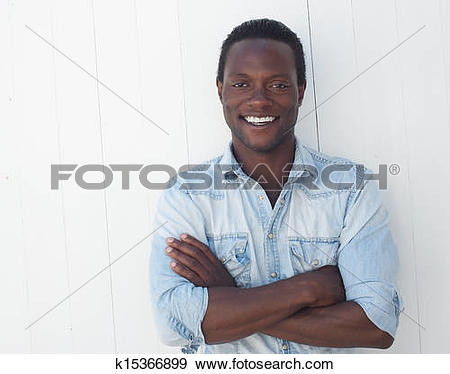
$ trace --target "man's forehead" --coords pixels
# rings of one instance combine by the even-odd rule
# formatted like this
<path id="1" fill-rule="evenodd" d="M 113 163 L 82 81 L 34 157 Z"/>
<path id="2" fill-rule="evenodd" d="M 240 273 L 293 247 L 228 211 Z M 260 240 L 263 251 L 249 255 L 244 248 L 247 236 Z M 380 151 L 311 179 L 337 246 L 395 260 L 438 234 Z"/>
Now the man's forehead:
<path id="1" fill-rule="evenodd" d="M 232 45 L 229 51 L 225 68 L 228 74 L 247 74 L 251 73 L 255 70 L 269 70 L 271 74 L 286 75 L 290 75 L 295 66 L 294 55 L 290 46 L 283 42 L 269 39 L 259 39 L 245 39 Z"/>

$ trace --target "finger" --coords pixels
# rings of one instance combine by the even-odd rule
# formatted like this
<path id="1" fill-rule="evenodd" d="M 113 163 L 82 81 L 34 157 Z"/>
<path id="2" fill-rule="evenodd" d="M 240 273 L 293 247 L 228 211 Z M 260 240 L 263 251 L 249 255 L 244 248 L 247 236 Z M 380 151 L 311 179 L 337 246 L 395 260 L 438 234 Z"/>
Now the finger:
<path id="1" fill-rule="evenodd" d="M 189 256 L 195 259 L 200 263 L 207 269 L 209 269 L 213 266 L 209 260 L 202 251 L 198 248 L 187 243 L 178 240 L 172 237 L 172 241 L 167 240 L 168 245 L 171 247 L 175 248 Z"/>
<path id="2" fill-rule="evenodd" d="M 211 250 L 208 246 L 203 243 L 192 236 L 185 233 L 184 233 L 180 235 L 180 239 L 184 242 L 185 242 L 197 248 L 213 263 L 220 263 L 220 262 L 217 257 Z"/>
<path id="3" fill-rule="evenodd" d="M 209 273 L 197 260 L 189 256 L 178 250 L 171 247 L 167 247 L 166 250 L 167 255 L 174 259 L 188 269 L 204 280 L 206 280 Z"/>
<path id="4" fill-rule="evenodd" d="M 198 275 L 186 268 L 182 265 L 173 261 L 171 261 L 170 266 L 173 271 L 191 282 L 195 285 L 198 286 L 203 286 L 204 284 L 203 280 L 202 279 L 198 277 Z"/>

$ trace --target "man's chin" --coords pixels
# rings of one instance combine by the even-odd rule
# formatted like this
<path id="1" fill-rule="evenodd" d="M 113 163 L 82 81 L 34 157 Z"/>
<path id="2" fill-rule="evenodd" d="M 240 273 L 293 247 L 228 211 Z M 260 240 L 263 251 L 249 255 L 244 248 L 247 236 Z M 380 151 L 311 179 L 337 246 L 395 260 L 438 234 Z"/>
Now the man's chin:
<path id="1" fill-rule="evenodd" d="M 262 153 L 268 153 L 272 151 L 279 145 L 280 141 L 277 139 L 270 139 L 266 141 L 257 141 L 253 139 L 246 139 L 243 142 L 245 146 L 255 152 Z"/>
<path id="2" fill-rule="evenodd" d="M 284 141 L 291 135 L 284 130 L 282 132 L 281 128 L 274 132 L 263 134 L 261 133 L 257 135 L 250 134 L 245 131 L 242 127 L 233 127 L 229 126 L 231 130 L 233 138 L 236 139 L 247 148 L 255 152 L 262 153 L 268 153 L 272 151 L 280 145 Z"/>

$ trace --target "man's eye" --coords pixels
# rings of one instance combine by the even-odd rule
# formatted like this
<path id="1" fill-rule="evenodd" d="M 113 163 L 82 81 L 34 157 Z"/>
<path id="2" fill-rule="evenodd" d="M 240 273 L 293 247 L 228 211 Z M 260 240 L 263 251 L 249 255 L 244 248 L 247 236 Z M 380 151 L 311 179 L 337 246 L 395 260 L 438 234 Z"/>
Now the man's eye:
<path id="1" fill-rule="evenodd" d="M 243 87 L 247 85 L 247 83 L 243 83 L 239 82 L 239 83 L 232 84 L 233 88 L 234 87 L 240 88 Z"/>
<path id="2" fill-rule="evenodd" d="M 277 84 L 273 84 L 273 85 L 275 88 L 284 89 L 288 88 L 289 86 L 285 84 L 279 83 Z"/>

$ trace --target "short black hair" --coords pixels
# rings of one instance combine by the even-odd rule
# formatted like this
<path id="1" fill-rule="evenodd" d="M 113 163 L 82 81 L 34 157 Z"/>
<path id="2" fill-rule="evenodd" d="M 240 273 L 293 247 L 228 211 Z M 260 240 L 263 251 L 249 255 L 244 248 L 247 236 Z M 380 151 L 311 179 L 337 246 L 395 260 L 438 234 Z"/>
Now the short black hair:
<path id="1" fill-rule="evenodd" d="M 289 27 L 278 21 L 266 18 L 246 21 L 235 27 L 223 42 L 220 55 L 217 74 L 217 80 L 223 82 L 226 58 L 230 48 L 235 43 L 245 39 L 260 38 L 270 39 L 283 42 L 289 45 L 293 51 L 295 60 L 297 76 L 297 80 L 299 87 L 306 83 L 305 68 L 305 61 L 302 43 L 298 37 Z"/>

